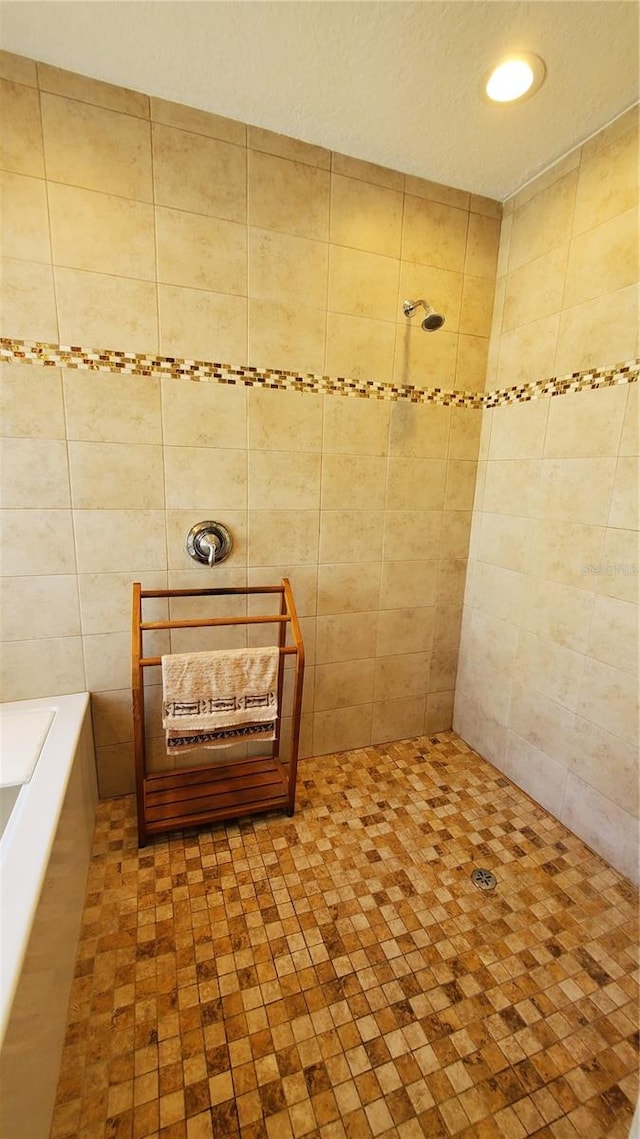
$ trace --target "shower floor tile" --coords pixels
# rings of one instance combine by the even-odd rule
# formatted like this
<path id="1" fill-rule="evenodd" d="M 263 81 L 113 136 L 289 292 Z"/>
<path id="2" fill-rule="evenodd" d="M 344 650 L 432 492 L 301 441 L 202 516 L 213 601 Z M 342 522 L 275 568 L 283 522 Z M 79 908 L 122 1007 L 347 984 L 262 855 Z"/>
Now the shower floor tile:
<path id="1" fill-rule="evenodd" d="M 134 797 L 104 801 L 99 810 L 51 1139 L 409 1139 L 457 1136 L 461 1139 L 626 1139 L 638 1092 L 637 894 L 628 882 L 459 739 L 449 733 L 307 760 L 300 763 L 296 814 L 265 816 L 159 838 L 138 851 Z M 469 879 L 474 867 L 492 870 L 498 881 L 494 890 L 480 890 Z"/>

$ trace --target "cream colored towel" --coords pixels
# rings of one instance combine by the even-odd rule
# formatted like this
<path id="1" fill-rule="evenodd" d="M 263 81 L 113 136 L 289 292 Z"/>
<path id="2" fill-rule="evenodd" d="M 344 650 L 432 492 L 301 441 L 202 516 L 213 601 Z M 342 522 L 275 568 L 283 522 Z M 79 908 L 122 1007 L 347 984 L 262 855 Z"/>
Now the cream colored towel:
<path id="1" fill-rule="evenodd" d="M 197 746 L 228 746 L 245 738 L 275 739 L 275 722 L 277 715 L 277 687 L 279 651 L 276 647 L 166 655 L 162 657 L 163 697 L 163 725 L 167 733 L 167 747 L 170 751 L 190 749 Z"/>

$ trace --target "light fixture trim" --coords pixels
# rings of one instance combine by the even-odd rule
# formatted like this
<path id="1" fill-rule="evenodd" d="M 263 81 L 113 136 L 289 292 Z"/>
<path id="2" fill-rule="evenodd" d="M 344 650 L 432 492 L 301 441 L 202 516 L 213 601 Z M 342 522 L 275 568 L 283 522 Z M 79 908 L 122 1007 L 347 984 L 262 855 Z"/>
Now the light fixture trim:
<path id="1" fill-rule="evenodd" d="M 482 90 L 484 97 L 489 103 L 502 105 L 517 102 L 521 102 L 530 97 L 539 89 L 546 76 L 546 67 L 544 61 L 538 56 L 531 53 L 515 52 L 504 56 L 482 79 Z"/>

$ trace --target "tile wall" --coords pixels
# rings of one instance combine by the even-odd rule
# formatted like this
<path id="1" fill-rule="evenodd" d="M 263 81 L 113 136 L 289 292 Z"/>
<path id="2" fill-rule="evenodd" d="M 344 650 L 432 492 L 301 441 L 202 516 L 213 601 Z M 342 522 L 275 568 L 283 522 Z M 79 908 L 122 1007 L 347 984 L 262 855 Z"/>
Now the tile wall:
<path id="1" fill-rule="evenodd" d="M 101 794 L 117 794 L 132 788 L 130 684 L 130 582 L 140 579 L 146 587 L 262 583 L 290 575 L 304 625 L 308 664 L 302 740 L 303 753 L 321 753 L 450 727 L 480 418 L 470 409 L 319 395 L 8 364 L 3 367 L 3 698 L 14 699 L 87 688 L 92 692 Z M 4 55 L 2 92 L 3 294 L 0 336 L 297 370 L 338 376 L 473 391 L 483 388 L 500 224 L 498 204 L 191 109 Z M 182 548 L 190 526 L 211 516 L 228 524 L 236 540 L 232 557 L 213 572 L 194 566 Z M 425 296 L 447 315 L 445 329 L 432 336 L 413 328 L 400 311 L 403 297 Z"/>
<path id="2" fill-rule="evenodd" d="M 638 387 L 635 383 L 485 410 L 461 639 L 454 727 L 469 742 L 626 875 L 638 880 Z M 525 383 L 638 355 L 638 114 L 627 114 L 507 202 L 502 229 L 496 308 L 490 353 L 489 382 L 501 386 L 510 376 Z"/>

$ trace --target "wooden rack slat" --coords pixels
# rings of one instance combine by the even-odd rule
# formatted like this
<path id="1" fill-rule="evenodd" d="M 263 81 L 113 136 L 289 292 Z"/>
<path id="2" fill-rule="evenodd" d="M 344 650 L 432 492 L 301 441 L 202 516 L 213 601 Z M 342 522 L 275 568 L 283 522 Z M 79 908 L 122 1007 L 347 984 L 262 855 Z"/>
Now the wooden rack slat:
<path id="1" fill-rule="evenodd" d="M 304 647 L 290 583 L 285 577 L 280 585 L 176 590 L 143 590 L 140 583 L 133 584 L 132 645 L 132 686 L 139 843 L 145 845 L 148 835 L 190 826 L 198 826 L 242 815 L 285 809 L 290 815 L 294 813 L 304 668 Z M 276 738 L 269 755 L 234 760 L 215 758 L 208 764 L 154 772 L 147 772 L 143 671 L 145 667 L 161 665 L 161 657 L 148 657 L 143 654 L 144 633 L 162 630 L 272 624 L 278 628 L 280 659 L 278 671 L 278 716 L 276 722 Z M 143 601 L 148 598 L 209 597 L 254 594 L 280 596 L 280 614 L 237 617 L 172 619 L 152 622 L 142 620 Z M 284 657 L 295 655 L 290 759 L 286 767 L 279 759 L 284 673 Z M 290 628 L 293 644 L 285 643 Z M 211 754 L 219 756 L 217 749 Z"/>

